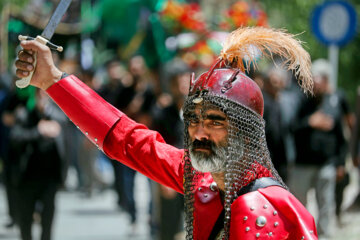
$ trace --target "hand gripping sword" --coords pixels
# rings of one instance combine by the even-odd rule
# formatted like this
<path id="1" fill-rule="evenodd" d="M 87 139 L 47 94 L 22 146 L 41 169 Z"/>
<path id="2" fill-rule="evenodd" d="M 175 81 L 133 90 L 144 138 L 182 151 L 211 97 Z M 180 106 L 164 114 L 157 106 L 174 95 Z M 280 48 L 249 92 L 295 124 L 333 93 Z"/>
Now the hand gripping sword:
<path id="1" fill-rule="evenodd" d="M 50 49 L 55 50 L 56 50 L 60 52 L 64 49 L 60 46 L 57 46 L 54 44 L 50 42 L 50 40 L 54 33 L 57 26 L 61 20 L 62 17 L 71 3 L 71 0 L 61 0 L 57 7 L 46 26 L 42 33 L 35 38 L 32 37 L 19 35 L 18 38 L 20 41 L 25 40 L 35 40 L 49 47 Z M 28 86 L 35 70 L 36 66 L 36 52 L 33 57 L 34 57 L 34 70 L 28 74 L 30 75 L 26 77 L 16 81 L 15 85 L 19 88 L 24 88 Z"/>

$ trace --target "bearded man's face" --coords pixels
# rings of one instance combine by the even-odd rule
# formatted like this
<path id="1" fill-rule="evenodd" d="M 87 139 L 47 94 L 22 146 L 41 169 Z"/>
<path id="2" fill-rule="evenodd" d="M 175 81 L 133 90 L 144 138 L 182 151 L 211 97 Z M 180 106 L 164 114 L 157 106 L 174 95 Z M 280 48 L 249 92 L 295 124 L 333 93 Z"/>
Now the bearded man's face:
<path id="1" fill-rule="evenodd" d="M 203 111 L 200 107 L 196 107 L 189 119 L 189 125 L 188 130 L 191 142 L 189 149 L 192 166 L 197 170 L 201 172 L 225 172 L 226 165 L 228 126 L 229 124 L 226 116 L 221 110 L 211 109 Z"/>

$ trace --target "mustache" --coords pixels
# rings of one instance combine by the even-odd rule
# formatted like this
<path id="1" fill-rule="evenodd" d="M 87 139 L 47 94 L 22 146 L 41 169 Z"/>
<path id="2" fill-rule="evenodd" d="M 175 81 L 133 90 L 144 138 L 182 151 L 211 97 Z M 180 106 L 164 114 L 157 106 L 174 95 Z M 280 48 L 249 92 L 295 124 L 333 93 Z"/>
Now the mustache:
<path id="1" fill-rule="evenodd" d="M 191 149 L 202 148 L 209 149 L 213 149 L 215 146 L 214 142 L 213 142 L 209 140 L 204 140 L 202 141 L 198 140 L 194 140 L 191 145 Z"/>

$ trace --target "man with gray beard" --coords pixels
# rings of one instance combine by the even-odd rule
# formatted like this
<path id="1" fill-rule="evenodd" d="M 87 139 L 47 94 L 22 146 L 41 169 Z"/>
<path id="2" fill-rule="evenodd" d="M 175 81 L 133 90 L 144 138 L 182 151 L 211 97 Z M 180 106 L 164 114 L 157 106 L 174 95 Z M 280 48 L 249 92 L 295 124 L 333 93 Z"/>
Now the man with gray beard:
<path id="1" fill-rule="evenodd" d="M 152 179 L 185 195 L 185 221 L 186 239 L 318 239 L 313 218 L 301 204 L 288 190 L 272 164 L 266 144 L 263 117 L 263 98 L 259 87 L 244 73 L 246 69 L 243 60 L 255 64 L 255 57 L 251 49 L 258 48 L 266 57 L 276 53 L 287 59 L 287 68 L 295 70 L 303 90 L 311 92 L 312 82 L 310 71 L 310 57 L 293 36 L 283 31 L 264 28 L 240 28 L 229 35 L 220 56 L 211 69 L 195 79 L 194 73 L 190 79 L 190 91 L 183 108 L 185 131 L 185 149 L 178 149 L 165 143 L 160 135 L 135 122 L 106 102 L 74 76 L 68 76 L 54 66 L 49 48 L 35 41 L 22 41 L 21 46 L 25 49 L 19 53 L 19 59 L 16 63 L 18 77 L 24 78 L 34 69 L 32 53 L 37 52 L 37 66 L 31 81 L 32 85 L 44 89 L 87 137 L 111 158 L 118 160 Z"/>
<path id="2" fill-rule="evenodd" d="M 190 155 L 192 162 L 193 167 L 199 171 L 204 172 L 225 172 L 226 166 L 224 159 L 226 159 L 226 143 L 223 143 L 219 146 L 215 145 L 212 141 L 206 140 L 202 141 L 196 140 L 192 143 L 190 150 Z M 199 149 L 208 149 L 210 153 L 196 151 Z"/>

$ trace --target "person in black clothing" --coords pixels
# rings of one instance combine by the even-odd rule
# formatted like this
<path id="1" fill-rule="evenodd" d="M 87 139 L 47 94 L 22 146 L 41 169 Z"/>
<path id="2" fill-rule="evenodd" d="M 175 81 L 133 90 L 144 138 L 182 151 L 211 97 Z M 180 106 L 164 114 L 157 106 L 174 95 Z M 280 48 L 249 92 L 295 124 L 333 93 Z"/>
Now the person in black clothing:
<path id="1" fill-rule="evenodd" d="M 152 125 L 152 120 L 151 111 L 155 101 L 154 87 L 149 76 L 143 56 L 135 56 L 130 59 L 128 66 L 128 71 L 124 69 L 121 63 L 117 60 L 112 60 L 107 65 L 108 82 L 99 90 L 99 95 L 111 103 L 117 108 L 125 113 L 132 119 L 149 127 Z M 129 213 L 132 226 L 135 227 L 136 219 L 136 208 L 134 196 L 134 183 L 136 171 L 116 161 L 111 161 L 114 168 L 115 178 L 115 188 L 119 196 L 118 205 Z"/>
<path id="2" fill-rule="evenodd" d="M 106 71 L 107 75 L 103 85 L 102 85 L 98 91 L 99 95 L 107 101 L 119 109 L 118 102 L 118 97 L 124 86 L 122 80 L 125 84 L 131 81 L 131 77 L 129 73 L 127 73 L 124 67 L 121 62 L 117 59 L 111 59 L 106 65 Z M 120 209 L 126 209 L 125 197 L 124 193 L 123 180 L 123 173 L 122 175 L 124 165 L 117 161 L 112 160 L 107 157 L 104 153 L 100 152 L 100 157 L 109 160 L 113 167 L 114 177 L 114 182 L 113 186 L 118 198 L 117 200 L 117 204 Z"/>
<path id="3" fill-rule="evenodd" d="M 286 86 L 289 77 L 286 71 L 275 67 L 270 68 L 264 77 L 263 86 L 264 110 L 263 117 L 266 123 L 265 128 L 266 139 L 271 158 L 275 167 L 282 178 L 286 183 L 287 179 L 287 159 L 285 145 L 285 135 L 288 129 L 285 124 L 282 118 L 283 112 L 281 105 L 281 100 L 280 96 L 281 92 Z"/>
<path id="4" fill-rule="evenodd" d="M 305 205 L 307 192 L 310 188 L 315 187 L 316 193 L 316 198 L 319 210 L 318 231 L 319 237 L 328 237 L 331 233 L 331 221 L 334 217 L 335 201 L 335 190 L 336 174 L 341 175 L 341 170 L 344 169 L 344 162 L 347 149 L 347 145 L 343 134 L 342 117 L 343 117 L 341 105 L 337 95 L 330 91 L 328 76 L 314 70 L 313 72 L 314 82 L 314 97 L 304 98 L 299 108 L 297 116 L 297 121 L 294 126 L 294 135 L 297 155 L 296 162 L 291 174 L 289 183 L 290 189 L 299 200 Z"/>
<path id="5" fill-rule="evenodd" d="M 128 71 L 132 77 L 125 75 L 122 81 L 122 89 L 119 91 L 115 106 L 120 110 L 127 114 L 132 119 L 151 128 L 153 122 L 151 110 L 156 100 L 154 86 L 146 65 L 145 60 L 142 56 L 136 55 L 131 58 L 128 64 Z M 135 229 L 136 224 L 136 208 L 134 196 L 135 177 L 136 171 L 124 165 L 122 167 L 122 180 L 124 192 L 125 208 L 130 215 L 132 227 Z M 150 227 L 150 232 L 154 231 L 151 217 L 149 221 Z M 152 206 L 152 196 L 151 198 L 149 211 L 151 216 Z"/>
<path id="6" fill-rule="evenodd" d="M 2 63 L 0 63 L 0 126 L 0 163 L 2 166 L 2 170 L 0 173 L 0 179 L 4 186 L 5 187 L 7 203 L 9 220 L 3 225 L 7 228 L 13 227 L 15 224 L 15 218 L 14 195 L 14 191 L 12 186 L 11 177 L 11 163 L 8 158 L 9 129 L 9 126 L 13 124 L 14 118 L 10 115 L 5 113 L 6 108 L 9 100 L 13 94 L 12 93 L 11 84 L 12 78 L 10 74 Z"/>
<path id="7" fill-rule="evenodd" d="M 182 117 L 182 108 L 189 89 L 190 70 L 184 66 L 180 67 L 182 62 L 173 61 L 172 63 L 177 65 L 177 67 L 170 65 L 168 70 L 172 70 L 169 79 L 169 84 L 170 94 L 166 93 L 162 94 L 158 99 L 153 111 L 153 129 L 159 132 L 167 143 L 179 148 L 184 148 L 184 133 L 183 135 L 184 123 Z M 157 206 L 159 210 L 159 239 L 162 240 L 174 239 L 175 235 L 182 230 L 182 220 L 184 200 L 183 196 L 172 189 L 162 185 L 158 184 L 159 194 L 159 206 Z"/>
<path id="8" fill-rule="evenodd" d="M 355 112 L 353 128 L 351 139 L 351 156 L 352 158 L 353 166 L 357 168 L 357 169 L 360 174 L 360 85 L 358 85 L 357 90 L 357 94 L 355 108 Z M 353 202 L 346 211 L 352 211 L 359 212 L 360 210 L 360 190 L 358 190 L 358 192 Z M 358 181 L 358 186 L 360 186 L 360 178 Z"/>
<path id="9" fill-rule="evenodd" d="M 16 225 L 17 218 L 16 214 L 17 186 L 19 173 L 18 156 L 18 149 L 12 148 L 10 134 L 10 130 L 14 125 L 16 120 L 15 116 L 15 112 L 19 112 L 19 108 L 27 106 L 30 109 L 33 105 L 33 99 L 34 88 L 28 88 L 22 91 L 16 91 L 10 90 L 4 97 L 2 101 L 1 108 L 2 108 L 1 115 L 1 122 L 3 126 L 1 134 L 2 142 L 1 146 L 2 150 L 1 153 L 1 157 L 3 161 L 3 177 L 7 200 L 9 219 L 10 221 L 4 226 L 8 227 L 12 227 Z"/>
<path id="10" fill-rule="evenodd" d="M 335 191 L 335 201 L 336 205 L 335 210 L 336 215 L 338 224 L 341 226 L 343 225 L 341 218 L 341 208 L 343 201 L 345 187 L 350 183 L 350 177 L 349 173 L 345 170 L 345 166 L 340 166 L 342 167 L 337 168 L 336 182 Z M 353 127 L 355 121 L 353 112 L 351 112 L 350 107 L 344 92 L 338 89 L 333 94 L 333 101 L 338 101 L 341 109 L 341 113 L 344 125 L 348 130 L 352 131 Z M 346 152 L 341 156 L 345 159 L 341 161 L 345 162 L 346 156 Z M 348 138 L 345 144 L 349 145 Z"/>
<path id="11" fill-rule="evenodd" d="M 31 229 L 33 221 L 33 216 L 35 212 L 39 212 L 41 217 L 41 225 L 42 229 L 41 240 L 51 240 L 51 232 L 55 209 L 55 197 L 56 193 L 63 182 L 63 160 L 61 156 L 63 155 L 63 142 L 61 136 L 61 127 L 60 123 L 66 120 L 65 115 L 50 101 L 45 93 L 41 91 L 36 91 L 36 106 L 30 110 L 20 105 L 18 105 L 13 113 L 16 119 L 10 133 L 10 150 L 9 159 L 14 162 L 13 166 L 16 166 L 17 171 L 16 182 L 16 217 L 20 230 L 22 240 L 32 240 Z"/>

